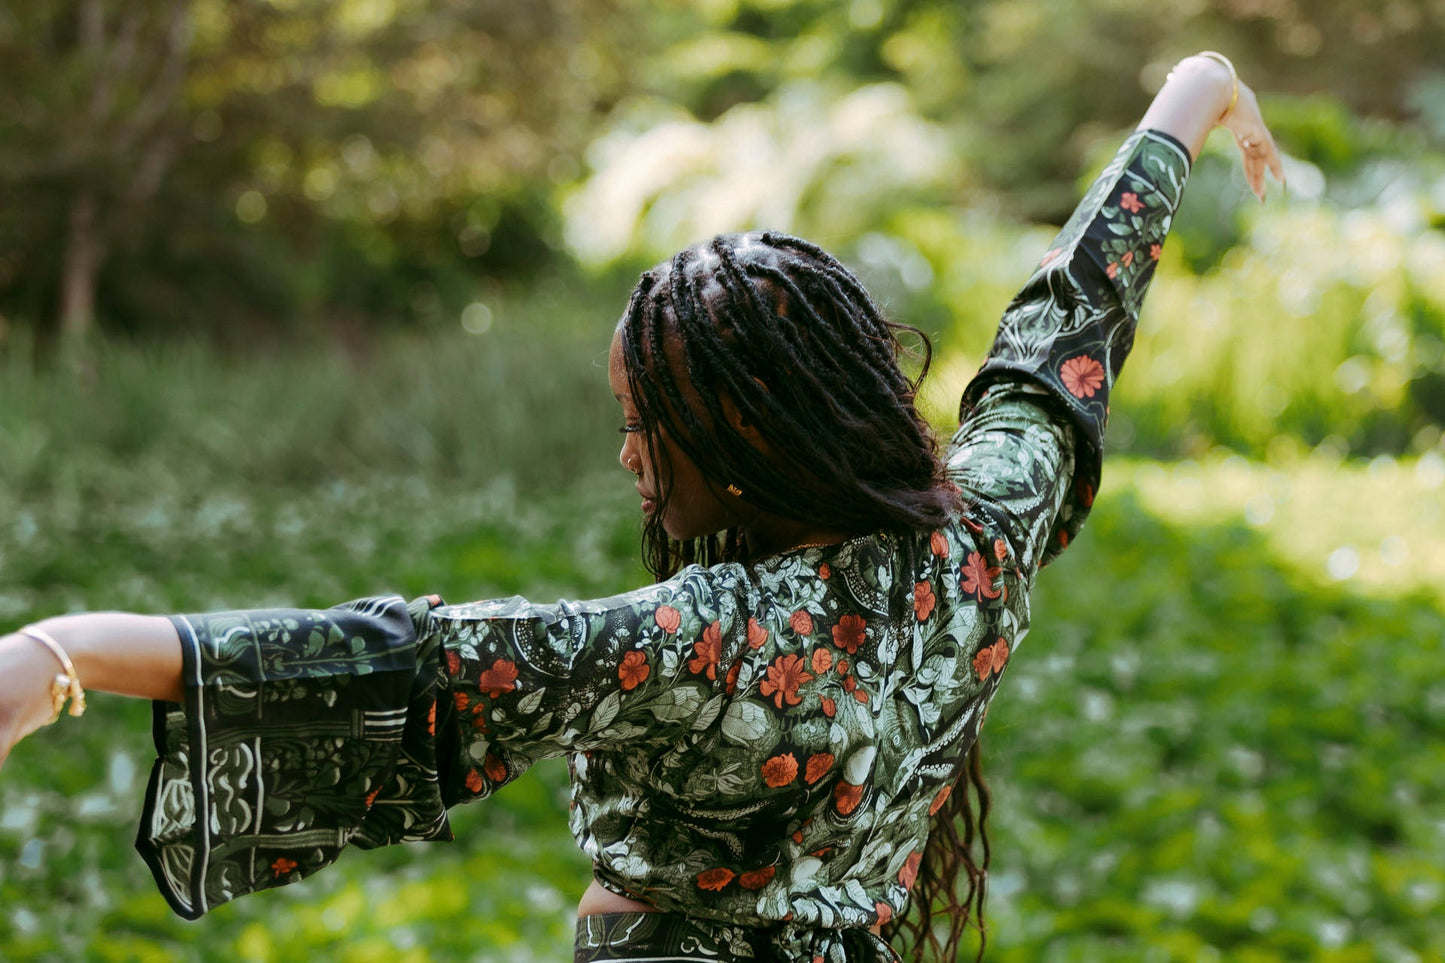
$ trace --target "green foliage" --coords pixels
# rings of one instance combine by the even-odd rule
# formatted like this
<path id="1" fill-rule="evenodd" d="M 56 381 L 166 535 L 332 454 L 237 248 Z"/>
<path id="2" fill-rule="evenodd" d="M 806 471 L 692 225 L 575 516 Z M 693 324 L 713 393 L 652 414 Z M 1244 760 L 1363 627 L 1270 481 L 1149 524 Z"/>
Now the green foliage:
<path id="1" fill-rule="evenodd" d="M 1086 534 L 1039 580 L 1033 625 L 984 733 L 996 801 L 989 960 L 1422 960 L 1444 955 L 1445 843 L 1437 822 L 1445 802 L 1445 609 L 1437 593 L 1368 593 L 1282 551 L 1291 527 L 1326 546 L 1392 530 L 1401 521 L 1353 509 L 1403 485 L 1391 468 L 1323 473 L 1315 462 L 1264 472 L 1237 459 L 1168 472 L 1143 464 L 1114 466 Z M 44 372 L 7 384 L 0 494 L 0 618 L 11 625 L 70 608 L 182 611 L 281 604 L 323 605 L 374 592 L 441 593 L 452 601 L 522 592 L 537 598 L 602 596 L 640 584 L 634 499 L 612 460 L 611 402 L 572 394 L 603 383 L 596 349 L 553 334 L 539 363 L 535 338 L 508 335 L 505 312 L 488 336 L 391 345 L 365 364 L 306 353 L 284 364 L 204 352 L 108 352 L 89 395 Z M 453 811 L 458 843 L 350 854 L 312 881 L 238 901 L 191 925 L 171 916 L 129 844 L 149 756 L 147 706 L 99 695 L 84 721 L 66 719 L 21 745 L 0 776 L 0 936 L 6 960 L 501 960 L 566 959 L 574 901 L 588 874 L 566 831 L 565 768 L 545 764 L 489 802 Z M 395 441 L 400 416 L 365 392 L 382 392 L 422 434 L 456 426 L 446 458 Z M 1423 518 L 1440 466 L 1421 458 L 1408 504 Z M 1439 512 L 1410 542 L 1422 559 L 1440 556 Z M 1279 504 L 1282 532 L 1267 531 L 1253 502 L 1264 494 Z M 379 454 L 338 457 L 337 437 L 377 445 Z M 134 425 L 123 443 L 110 410 L 135 406 Z M 470 369 L 490 388 L 462 388 L 445 373 Z M 467 421 L 453 411 L 457 391 L 486 414 Z M 589 467 L 549 468 L 564 450 Z M 354 410 L 332 400 L 338 391 L 360 395 Z"/>
<path id="2" fill-rule="evenodd" d="M 1245 78 L 1266 95 L 1285 149 L 1356 188 L 1346 207 L 1378 194 L 1441 142 L 1441 84 L 1434 57 L 1445 31 L 1439 9 L 1391 0 L 1220 5 L 1174 0 L 981 0 L 963 5 L 936 0 L 751 0 L 498 3 L 149 0 L 119 8 L 96 0 L 20 5 L 0 25 L 0 107 L 0 319 L 47 330 L 56 315 L 93 313 L 108 331 L 285 333 L 424 322 L 416 288 L 464 288 L 486 277 L 521 277 L 569 260 L 654 259 L 709 232 L 755 223 L 801 232 L 844 251 L 897 216 L 952 203 L 1006 221 L 1062 222 L 1076 198 L 1076 174 L 1111 132 L 1130 126 L 1175 59 L 1208 45 L 1233 53 Z M 1231 211 L 1192 241 L 1187 263 L 1198 272 L 1217 265 L 1244 232 Z M 631 205 L 578 204 L 576 196 L 614 195 L 621 179 Z"/>
<path id="3" fill-rule="evenodd" d="M 19 348 L 3 359 L 4 377 L 0 379 L 0 483 L 5 490 L 77 500 L 100 493 L 113 500 L 137 492 L 198 493 L 221 488 L 293 487 L 402 473 L 482 485 L 506 476 L 525 488 L 561 483 L 607 456 L 617 418 L 605 380 L 606 350 L 626 291 L 594 287 L 579 292 L 556 280 L 521 302 L 497 288 L 461 312 L 473 335 L 449 317 L 428 334 L 378 336 L 352 342 L 300 341 L 264 354 L 242 348 L 222 353 L 201 344 L 100 345 L 94 383 L 82 384 L 32 369 L 28 353 Z"/>

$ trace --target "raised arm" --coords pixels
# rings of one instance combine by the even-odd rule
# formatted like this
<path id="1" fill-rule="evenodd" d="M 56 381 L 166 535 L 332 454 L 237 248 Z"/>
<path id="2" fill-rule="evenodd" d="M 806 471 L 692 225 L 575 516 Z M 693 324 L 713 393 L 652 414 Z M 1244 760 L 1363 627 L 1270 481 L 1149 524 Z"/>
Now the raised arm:
<path id="1" fill-rule="evenodd" d="M 1082 525 L 1097 490 L 1110 391 L 1133 344 L 1139 311 L 1182 195 L 1193 159 L 1215 125 L 1231 130 L 1241 151 L 1246 179 L 1262 200 L 1266 168 L 1283 178 L 1279 154 L 1262 120 L 1254 94 L 1218 56 L 1197 55 L 1177 65 L 1138 126 L 1092 186 L 1003 317 L 989 355 L 961 401 L 961 425 L 948 460 L 954 478 L 964 493 L 972 523 L 1007 541 L 1025 579 L 1064 548 Z"/>

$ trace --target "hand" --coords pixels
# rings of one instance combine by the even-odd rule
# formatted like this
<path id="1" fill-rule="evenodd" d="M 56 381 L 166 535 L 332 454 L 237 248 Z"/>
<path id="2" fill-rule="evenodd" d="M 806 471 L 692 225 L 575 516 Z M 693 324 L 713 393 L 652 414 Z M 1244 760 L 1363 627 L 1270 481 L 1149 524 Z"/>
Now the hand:
<path id="1" fill-rule="evenodd" d="M 1231 132 L 1241 153 L 1244 176 L 1253 193 L 1263 202 L 1265 194 L 1265 169 L 1270 170 L 1281 184 L 1285 185 L 1285 176 L 1281 158 L 1273 138 L 1265 124 L 1254 92 L 1240 81 L 1238 102 L 1219 120 L 1219 125 Z"/>
<path id="2" fill-rule="evenodd" d="M 59 665 L 54 656 L 35 640 L 19 634 L 0 636 L 0 768 L 11 750 L 24 737 L 49 723 L 52 713 L 51 682 L 59 670 Z"/>
<path id="3" fill-rule="evenodd" d="M 1262 202 L 1265 192 L 1265 171 L 1270 170 L 1283 184 L 1284 172 L 1279 152 L 1263 120 L 1255 94 L 1246 84 L 1237 81 L 1233 69 L 1215 56 L 1202 54 L 1185 58 L 1176 64 L 1140 122 L 1140 127 L 1160 130 L 1175 137 L 1186 146 L 1192 158 L 1196 158 L 1211 130 L 1222 125 L 1233 134 L 1243 156 L 1244 174 L 1251 189 Z"/>

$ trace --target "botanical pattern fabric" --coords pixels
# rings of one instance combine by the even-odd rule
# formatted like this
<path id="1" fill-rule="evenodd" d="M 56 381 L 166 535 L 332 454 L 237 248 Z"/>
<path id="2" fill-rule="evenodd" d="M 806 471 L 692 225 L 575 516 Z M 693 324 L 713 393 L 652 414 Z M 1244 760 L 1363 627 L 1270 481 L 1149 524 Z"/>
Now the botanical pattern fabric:
<path id="1" fill-rule="evenodd" d="M 175 911 L 192 918 L 237 895 L 299 879 L 333 861 L 343 846 L 450 837 L 445 808 L 492 794 L 544 756 L 566 756 L 572 769 L 571 830 L 604 886 L 684 916 L 735 959 L 886 961 L 896 957 L 868 928 L 904 911 L 928 832 L 1029 622 L 1028 594 L 1041 563 L 1080 522 L 1094 491 L 1106 393 L 1127 349 L 1144 286 L 1187 170 L 1187 154 L 1167 137 L 1140 133 L 1126 143 L 1009 313 L 949 450 L 948 467 L 967 504 L 961 519 L 932 533 L 879 533 L 739 564 L 687 568 L 668 581 L 609 599 L 539 605 L 520 597 L 452 606 L 435 599 L 368 598 L 333 609 L 238 612 L 173 617 L 184 643 L 185 705 L 157 704 L 157 752 L 139 844 Z"/>
<path id="2" fill-rule="evenodd" d="M 1138 313 L 1181 198 L 1190 167 L 1189 152 L 1178 140 L 1161 132 L 1143 129 L 1130 136 L 1091 187 L 1022 290 L 1006 310 L 987 360 L 962 396 L 961 422 L 982 391 L 1002 378 L 1024 376 L 1048 389 L 1081 432 L 1074 489 L 1050 538 L 1045 563 L 1065 548 L 1081 527 L 1098 488 L 1109 393 L 1133 344 Z"/>

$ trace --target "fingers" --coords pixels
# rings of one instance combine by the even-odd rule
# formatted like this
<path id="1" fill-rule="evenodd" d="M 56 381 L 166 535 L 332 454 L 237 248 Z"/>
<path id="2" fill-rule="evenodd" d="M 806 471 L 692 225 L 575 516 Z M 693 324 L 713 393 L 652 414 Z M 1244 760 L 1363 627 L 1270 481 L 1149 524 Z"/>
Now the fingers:
<path id="1" fill-rule="evenodd" d="M 1266 172 L 1272 173 L 1281 184 L 1286 183 L 1282 159 L 1273 138 L 1265 124 L 1253 91 L 1241 83 L 1241 95 L 1237 104 L 1221 120 L 1221 124 L 1231 131 L 1240 150 L 1244 176 L 1252 192 L 1263 202 L 1266 190 Z"/>
<path id="2" fill-rule="evenodd" d="M 1273 139 L 1265 129 L 1261 128 L 1251 136 L 1240 136 L 1236 138 L 1242 157 L 1243 172 L 1252 192 L 1263 202 L 1267 186 L 1266 172 L 1272 173 L 1281 184 L 1285 183 L 1284 170 L 1281 156 Z"/>
<path id="3" fill-rule="evenodd" d="M 1266 191 L 1265 173 L 1273 147 L 1272 143 L 1268 144 L 1262 142 L 1262 138 L 1258 140 L 1247 137 L 1237 137 L 1237 141 L 1242 157 L 1242 164 L 1245 178 L 1252 192 L 1262 201 Z M 1255 138 L 1260 138 L 1260 134 L 1255 134 Z"/>

